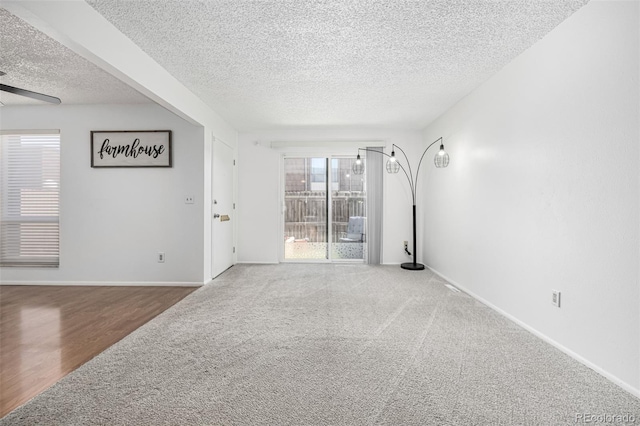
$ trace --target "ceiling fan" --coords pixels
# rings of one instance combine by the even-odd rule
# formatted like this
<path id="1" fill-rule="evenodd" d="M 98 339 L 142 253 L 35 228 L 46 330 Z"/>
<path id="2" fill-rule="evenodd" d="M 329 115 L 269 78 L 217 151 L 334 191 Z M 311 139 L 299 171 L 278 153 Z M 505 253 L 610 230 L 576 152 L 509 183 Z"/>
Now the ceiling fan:
<path id="1" fill-rule="evenodd" d="M 3 84 L 0 84 L 0 91 L 3 91 L 14 94 L 54 104 L 60 104 L 61 100 L 56 97 L 35 92 Z M 0 71 L 0 77 L 7 73 Z"/>

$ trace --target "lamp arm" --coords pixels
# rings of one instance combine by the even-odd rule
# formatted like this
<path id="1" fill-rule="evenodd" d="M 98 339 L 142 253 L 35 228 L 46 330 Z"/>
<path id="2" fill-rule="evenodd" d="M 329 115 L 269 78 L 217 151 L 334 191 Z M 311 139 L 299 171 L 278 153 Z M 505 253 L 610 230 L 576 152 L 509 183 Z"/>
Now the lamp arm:
<path id="1" fill-rule="evenodd" d="M 424 157 L 429 148 L 435 144 L 440 141 L 442 141 L 443 137 L 440 137 L 435 141 L 430 144 L 425 150 L 422 155 L 419 163 L 418 166 L 416 174 L 416 192 L 417 190 L 418 177 L 419 173 L 421 164 Z"/>
<path id="2" fill-rule="evenodd" d="M 415 183 L 413 178 L 413 174 L 411 169 L 410 162 L 406 154 L 402 149 L 402 148 L 394 144 L 393 145 L 394 148 L 398 148 L 403 154 L 407 163 L 409 170 L 409 176 L 411 177 L 409 180 L 412 193 L 413 200 L 413 204 L 415 205 L 416 199 L 415 187 Z M 417 179 L 417 174 L 416 176 L 416 181 Z"/>
<path id="3" fill-rule="evenodd" d="M 411 180 L 404 167 L 398 161 L 398 164 L 404 173 L 408 180 L 412 194 L 414 205 L 415 203 L 415 190 Z M 390 158 L 391 158 L 391 156 L 382 151 L 379 151 L 366 148 L 358 148 L 358 152 L 361 150 L 368 151 L 380 154 L 382 154 Z"/>

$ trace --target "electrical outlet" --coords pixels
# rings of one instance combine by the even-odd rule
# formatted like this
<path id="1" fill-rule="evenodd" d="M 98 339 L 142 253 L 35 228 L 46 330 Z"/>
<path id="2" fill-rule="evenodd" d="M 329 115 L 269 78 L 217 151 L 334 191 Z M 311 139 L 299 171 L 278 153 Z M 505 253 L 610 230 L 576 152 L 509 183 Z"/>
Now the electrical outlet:
<path id="1" fill-rule="evenodd" d="M 408 248 L 408 241 L 404 241 L 403 244 L 405 249 Z"/>
<path id="2" fill-rule="evenodd" d="M 556 290 L 552 290 L 552 297 L 551 301 L 553 305 L 559 308 L 561 307 L 561 292 Z"/>
<path id="3" fill-rule="evenodd" d="M 192 196 L 186 196 L 185 199 L 185 204 L 194 204 L 194 197 Z"/>
<path id="4" fill-rule="evenodd" d="M 163 252 L 158 252 L 158 256 L 157 259 L 158 263 L 164 263 L 165 261 L 165 253 Z"/>

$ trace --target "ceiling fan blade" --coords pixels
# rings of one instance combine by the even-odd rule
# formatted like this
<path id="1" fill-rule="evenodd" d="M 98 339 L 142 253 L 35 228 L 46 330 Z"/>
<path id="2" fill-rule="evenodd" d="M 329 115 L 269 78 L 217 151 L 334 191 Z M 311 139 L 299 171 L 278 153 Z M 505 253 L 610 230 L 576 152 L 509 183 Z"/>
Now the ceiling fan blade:
<path id="1" fill-rule="evenodd" d="M 38 100 L 55 104 L 59 104 L 62 102 L 59 98 L 35 92 L 6 85 L 0 83 L 0 90 L 18 95 L 27 97 Z"/>

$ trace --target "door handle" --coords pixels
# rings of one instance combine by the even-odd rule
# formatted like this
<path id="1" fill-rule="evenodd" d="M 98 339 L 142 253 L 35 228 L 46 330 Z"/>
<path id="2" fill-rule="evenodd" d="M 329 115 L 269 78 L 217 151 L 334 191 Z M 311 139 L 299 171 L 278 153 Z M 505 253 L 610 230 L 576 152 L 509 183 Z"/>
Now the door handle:
<path id="1" fill-rule="evenodd" d="M 214 213 L 213 216 L 213 218 L 219 218 L 220 216 L 220 214 L 216 213 Z"/>

